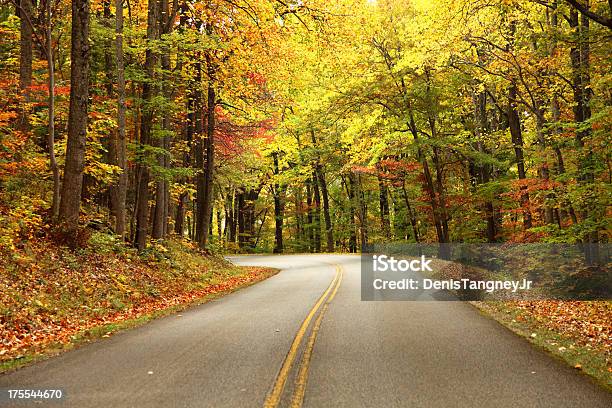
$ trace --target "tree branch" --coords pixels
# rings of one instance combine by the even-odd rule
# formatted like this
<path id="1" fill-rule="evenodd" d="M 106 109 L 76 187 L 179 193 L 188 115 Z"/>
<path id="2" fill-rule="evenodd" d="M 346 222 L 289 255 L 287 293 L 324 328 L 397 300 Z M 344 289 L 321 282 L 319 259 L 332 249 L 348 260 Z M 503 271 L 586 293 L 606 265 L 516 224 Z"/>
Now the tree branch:
<path id="1" fill-rule="evenodd" d="M 607 18 L 601 15 L 595 13 L 589 10 L 589 7 L 581 3 L 576 0 L 564 0 L 568 3 L 575 8 L 582 14 L 594 21 L 609 28 L 612 31 L 612 18 Z"/>

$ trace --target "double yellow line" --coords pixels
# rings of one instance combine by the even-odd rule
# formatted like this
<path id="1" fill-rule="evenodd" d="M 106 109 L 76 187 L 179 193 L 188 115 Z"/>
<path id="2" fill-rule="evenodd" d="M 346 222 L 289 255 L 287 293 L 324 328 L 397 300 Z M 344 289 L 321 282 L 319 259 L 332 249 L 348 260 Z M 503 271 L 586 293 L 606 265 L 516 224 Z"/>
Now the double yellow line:
<path id="1" fill-rule="evenodd" d="M 340 286 L 342 280 L 343 274 L 342 268 L 336 264 L 336 273 L 331 283 L 312 308 L 302 323 L 295 336 L 275 381 L 274 386 L 264 402 L 264 408 L 276 408 L 280 402 L 284 388 L 292 366 L 297 355 L 300 346 L 312 319 L 321 307 L 321 311 L 316 319 L 305 347 L 296 380 L 294 393 L 291 400 L 291 408 L 297 408 L 301 407 L 304 397 L 305 389 L 308 376 L 308 370 L 317 335 L 319 331 L 323 317 L 330 303 L 335 296 Z"/>

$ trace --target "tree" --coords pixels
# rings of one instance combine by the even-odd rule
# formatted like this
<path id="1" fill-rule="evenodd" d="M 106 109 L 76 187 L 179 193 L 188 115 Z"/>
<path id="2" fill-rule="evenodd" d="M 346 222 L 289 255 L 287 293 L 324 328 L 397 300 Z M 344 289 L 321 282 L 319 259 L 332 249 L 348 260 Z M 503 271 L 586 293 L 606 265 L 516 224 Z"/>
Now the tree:
<path id="1" fill-rule="evenodd" d="M 128 177 L 127 173 L 126 150 L 127 141 L 126 130 L 126 96 L 124 62 L 123 39 L 123 29 L 124 23 L 123 10 L 124 4 L 123 0 L 116 0 L 115 5 L 116 9 L 115 32 L 115 52 L 117 87 L 117 131 L 111 135 L 109 153 L 110 163 L 119 167 L 121 170 L 116 183 L 110 186 L 111 205 L 115 220 L 115 233 L 123 237 L 125 233 L 126 225 L 126 203 L 127 185 Z"/>
<path id="2" fill-rule="evenodd" d="M 89 79 L 89 60 L 90 56 L 89 33 L 89 0 L 72 0 L 71 58 L 70 77 L 71 81 L 70 98 L 70 105 L 68 121 L 68 133 L 66 159 L 59 212 L 60 220 L 69 231 L 77 229 L 79 220 L 81 201 L 81 193 L 83 178 L 88 117 Z"/>
<path id="3" fill-rule="evenodd" d="M 587 18 L 607 27 L 612 31 L 612 17 L 605 17 L 604 15 L 593 12 L 590 8 L 590 0 L 587 0 L 583 3 L 577 0 L 565 0 L 566 2 L 574 7 L 582 14 Z M 612 12 L 612 2 L 608 1 L 608 9 L 611 14 Z"/>

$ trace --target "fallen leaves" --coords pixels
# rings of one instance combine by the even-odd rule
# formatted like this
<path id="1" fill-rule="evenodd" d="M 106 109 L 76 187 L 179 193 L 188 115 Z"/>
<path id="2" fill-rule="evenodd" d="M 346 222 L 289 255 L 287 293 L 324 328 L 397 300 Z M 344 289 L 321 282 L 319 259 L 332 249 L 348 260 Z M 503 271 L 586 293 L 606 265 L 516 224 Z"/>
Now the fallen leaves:
<path id="1" fill-rule="evenodd" d="M 578 345 L 591 347 L 602 351 L 612 358 L 612 303 L 603 301 L 584 302 L 580 301 L 563 301 L 547 300 L 540 301 L 510 302 L 510 305 L 520 311 L 516 320 L 523 320 L 528 319 L 537 323 L 541 327 L 571 339 Z M 565 351 L 565 347 L 560 347 L 558 351 Z"/>
<path id="2" fill-rule="evenodd" d="M 204 297 L 230 291 L 247 284 L 261 280 L 270 275 L 267 268 L 238 268 L 219 258 L 205 258 L 195 251 L 177 244 L 160 260 L 143 260 L 130 254 L 126 256 L 109 253 L 90 253 L 76 254 L 63 249 L 47 245 L 30 248 L 32 254 L 26 263 L 3 259 L 4 267 L 0 269 L 0 361 L 12 360 L 21 355 L 44 352 L 47 348 L 74 342 L 90 329 L 141 317 L 179 305 L 189 304 Z M 104 338 L 110 337 L 111 331 L 99 333 Z"/>

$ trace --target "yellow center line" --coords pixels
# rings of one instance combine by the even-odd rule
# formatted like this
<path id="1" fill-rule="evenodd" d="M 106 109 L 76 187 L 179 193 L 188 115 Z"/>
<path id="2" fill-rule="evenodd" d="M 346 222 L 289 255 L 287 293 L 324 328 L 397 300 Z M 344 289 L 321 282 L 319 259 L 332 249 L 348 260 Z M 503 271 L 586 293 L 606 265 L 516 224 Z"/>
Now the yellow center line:
<path id="1" fill-rule="evenodd" d="M 337 273 L 339 273 L 339 277 L 333 290 L 333 291 L 325 303 L 313 326 L 309 339 L 304 351 L 298 374 L 296 380 L 296 384 L 293 396 L 291 402 L 291 408 L 300 408 L 303 402 L 308 375 L 309 366 L 313 351 L 316 338 L 320 329 L 321 323 L 325 313 L 329 305 L 334 298 L 340 286 L 343 275 L 342 268 L 337 265 Z"/>
<path id="2" fill-rule="evenodd" d="M 264 403 L 264 408 L 276 408 L 279 404 L 284 387 L 294 360 L 297 354 L 301 342 L 312 319 L 338 280 L 339 274 L 339 269 L 337 269 L 334 278 L 326 290 L 321 296 L 305 318 L 295 336 L 288 353 L 282 365 L 271 392 L 268 395 Z"/>

